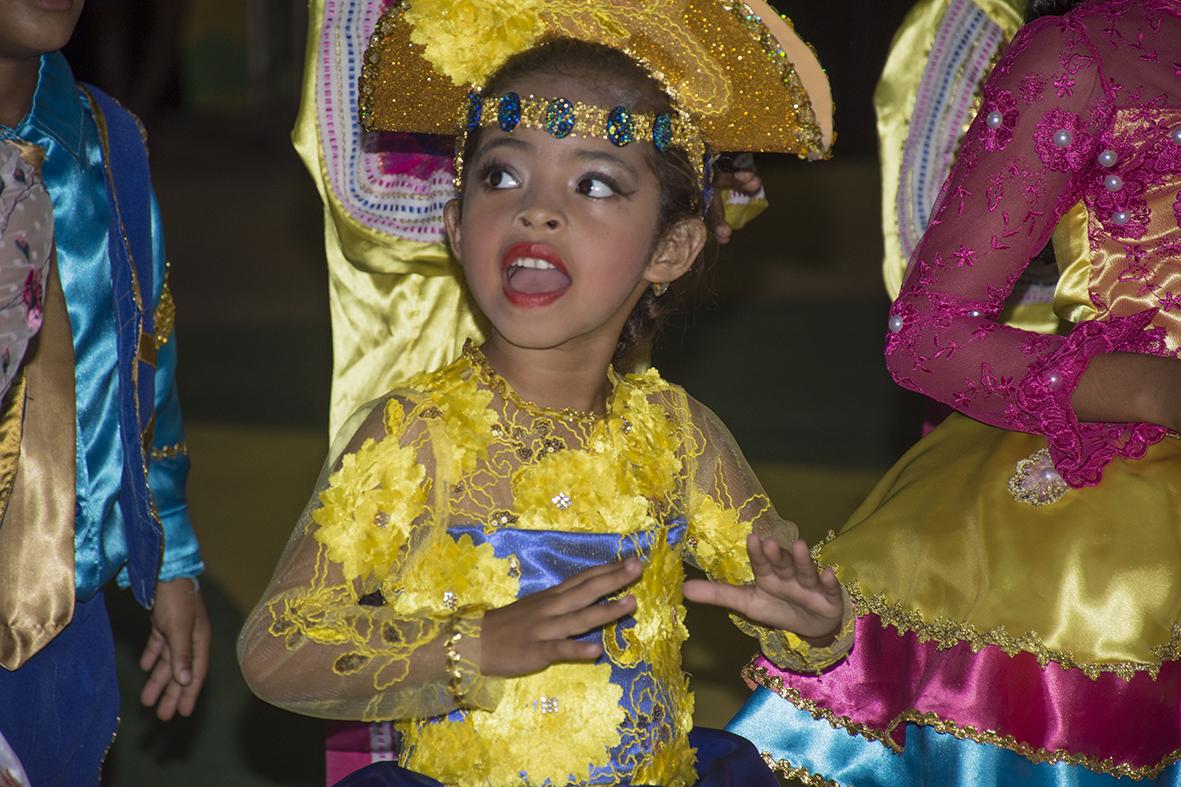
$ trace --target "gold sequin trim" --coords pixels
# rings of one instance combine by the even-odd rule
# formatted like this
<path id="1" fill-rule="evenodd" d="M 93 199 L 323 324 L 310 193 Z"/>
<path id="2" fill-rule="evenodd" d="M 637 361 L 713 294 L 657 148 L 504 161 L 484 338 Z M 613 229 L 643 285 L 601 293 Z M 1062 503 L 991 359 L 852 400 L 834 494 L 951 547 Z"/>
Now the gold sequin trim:
<path id="1" fill-rule="evenodd" d="M 762 48 L 770 61 L 778 68 L 783 85 L 787 92 L 794 115 L 791 123 L 796 155 L 804 159 L 810 154 L 822 159 L 831 159 L 831 147 L 825 148 L 822 133 L 816 121 L 810 98 L 786 52 L 759 16 L 743 2 L 722 3 L 734 16 L 739 23 Z M 794 29 L 793 24 L 784 16 L 784 20 Z M 809 49 L 815 49 L 808 43 Z"/>
<path id="2" fill-rule="evenodd" d="M 170 263 L 166 262 L 165 269 L 165 276 L 161 294 L 154 313 L 154 325 L 155 329 L 154 338 L 157 350 L 164 347 L 168 342 L 174 331 L 176 310 L 169 284 Z"/>
<path id="3" fill-rule="evenodd" d="M 189 453 L 187 443 L 181 442 L 161 447 L 153 447 L 150 452 L 150 458 L 154 460 L 162 460 L 171 459 L 183 456 L 188 456 Z"/>
<path id="4" fill-rule="evenodd" d="M 877 616 L 884 626 L 892 626 L 900 632 L 913 631 L 922 641 L 934 641 L 940 650 L 945 650 L 964 642 L 976 653 L 988 646 L 996 646 L 1011 657 L 1020 652 L 1027 652 L 1034 656 L 1044 669 L 1051 661 L 1066 669 L 1077 669 L 1093 680 L 1105 672 L 1112 673 L 1129 682 L 1137 672 L 1146 672 L 1154 681 L 1159 673 L 1161 663 L 1131 662 L 1080 662 L 1071 652 L 1048 648 L 1035 631 L 1019 635 L 1010 635 L 1002 625 L 987 631 L 981 631 L 969 623 L 940 617 L 929 621 L 912 609 L 890 601 L 882 594 L 865 595 L 856 581 L 842 581 L 860 617 L 870 613 Z M 1163 660 L 1172 660 L 1181 656 L 1181 624 L 1173 624 L 1169 641 L 1152 651 Z"/>
<path id="5" fill-rule="evenodd" d="M 845 787 L 841 783 L 823 777 L 804 768 L 794 765 L 786 759 L 777 760 L 768 752 L 761 752 L 762 759 L 774 773 L 784 779 L 795 780 L 809 787 Z"/>
<path id="6" fill-rule="evenodd" d="M 979 730 L 969 725 L 959 725 L 934 713 L 924 713 L 914 709 L 905 711 L 897 716 L 883 729 L 873 728 L 837 714 L 805 698 L 795 689 L 784 685 L 780 678 L 751 663 L 742 672 L 744 678 L 771 691 L 817 719 L 826 721 L 833 727 L 883 744 L 896 753 L 901 753 L 902 749 L 889 734 L 897 727 L 908 723 L 927 727 L 959 739 L 993 746 L 1013 752 L 1036 764 L 1052 764 L 1063 763 L 1074 766 L 1080 766 L 1101 774 L 1138 780 L 1157 777 L 1164 769 L 1181 760 L 1181 748 L 1170 752 L 1154 765 L 1137 767 L 1124 763 L 1118 763 L 1112 758 L 1099 759 L 1058 749 L 1048 750 L 1017 741 L 1014 737 L 991 730 Z"/>

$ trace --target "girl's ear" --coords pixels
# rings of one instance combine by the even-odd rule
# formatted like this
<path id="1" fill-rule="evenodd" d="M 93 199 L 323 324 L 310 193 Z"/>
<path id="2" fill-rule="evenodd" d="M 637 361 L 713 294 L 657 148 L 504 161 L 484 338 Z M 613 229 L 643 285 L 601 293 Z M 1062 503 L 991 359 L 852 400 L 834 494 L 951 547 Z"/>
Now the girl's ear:
<path id="1" fill-rule="evenodd" d="M 647 281 L 654 283 L 670 283 L 687 273 L 699 256 L 707 240 L 707 229 L 703 220 L 696 218 L 681 220 L 666 231 L 658 243 L 643 277 Z"/>
<path id="2" fill-rule="evenodd" d="M 460 260 L 460 252 L 461 198 L 457 197 L 447 202 L 444 207 L 443 218 L 449 247 L 456 260 Z"/>

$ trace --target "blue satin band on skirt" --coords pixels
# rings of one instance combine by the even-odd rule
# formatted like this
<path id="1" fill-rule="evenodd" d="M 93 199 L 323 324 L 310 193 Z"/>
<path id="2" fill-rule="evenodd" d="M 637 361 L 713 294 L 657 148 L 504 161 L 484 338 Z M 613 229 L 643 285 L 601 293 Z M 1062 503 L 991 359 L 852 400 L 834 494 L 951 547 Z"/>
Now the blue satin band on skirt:
<path id="1" fill-rule="evenodd" d="M 906 744 L 902 754 L 896 754 L 881 743 L 835 728 L 760 686 L 726 728 L 752 741 L 760 752 L 770 754 L 772 758 L 849 787 L 910 787 L 914 785 L 1019 785 L 1033 787 L 1181 787 L 1181 762 L 1169 766 L 1155 779 L 1131 780 L 1097 773 L 1082 766 L 1064 763 L 1036 764 L 1018 754 L 992 745 L 963 740 L 928 727 L 910 724 L 906 727 Z"/>
<path id="2" fill-rule="evenodd" d="M 697 750 L 696 768 L 698 777 L 695 787 L 778 787 L 779 782 L 767 767 L 754 747 L 741 737 L 719 730 L 704 728 L 696 728 L 689 733 L 689 744 Z M 357 771 L 337 783 L 334 787 L 444 787 L 438 781 L 406 769 L 392 762 L 377 762 Z"/>

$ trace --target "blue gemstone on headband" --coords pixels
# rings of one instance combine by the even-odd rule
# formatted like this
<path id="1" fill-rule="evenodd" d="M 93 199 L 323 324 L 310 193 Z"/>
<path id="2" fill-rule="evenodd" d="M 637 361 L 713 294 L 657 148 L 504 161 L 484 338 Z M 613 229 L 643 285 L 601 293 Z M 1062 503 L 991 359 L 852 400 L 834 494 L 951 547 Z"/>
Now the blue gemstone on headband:
<path id="1" fill-rule="evenodd" d="M 468 93 L 468 106 L 466 115 L 465 128 L 469 133 L 474 131 L 479 126 L 482 112 L 482 98 L 479 93 L 472 91 Z"/>
<path id="2" fill-rule="evenodd" d="M 659 152 L 664 152 L 672 145 L 672 125 L 671 116 L 667 113 L 659 113 L 654 119 L 652 135 L 654 145 Z"/>
<path id="3" fill-rule="evenodd" d="M 635 135 L 634 121 L 631 113 L 626 107 L 616 106 L 608 115 L 606 127 L 607 138 L 616 146 L 625 146 L 634 141 Z"/>
<path id="4" fill-rule="evenodd" d="M 497 116 L 499 128 L 506 132 L 512 132 L 520 122 L 521 116 L 521 98 L 515 91 L 506 94 L 499 99 Z"/>
<path id="5" fill-rule="evenodd" d="M 576 118 L 573 106 L 566 98 L 555 98 L 550 101 L 546 111 L 546 129 L 554 138 L 561 139 L 567 137 L 574 129 Z"/>

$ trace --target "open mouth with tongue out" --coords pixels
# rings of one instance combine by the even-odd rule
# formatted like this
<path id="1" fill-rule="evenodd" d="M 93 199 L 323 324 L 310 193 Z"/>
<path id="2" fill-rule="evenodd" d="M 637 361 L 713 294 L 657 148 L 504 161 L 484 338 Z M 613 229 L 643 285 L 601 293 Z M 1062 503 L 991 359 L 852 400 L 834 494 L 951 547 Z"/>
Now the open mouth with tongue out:
<path id="1" fill-rule="evenodd" d="M 514 244 L 507 249 L 502 257 L 503 290 L 506 297 L 513 304 L 524 307 L 536 307 L 548 305 L 561 297 L 572 284 L 572 280 L 559 254 L 547 244 L 522 242 Z"/>

